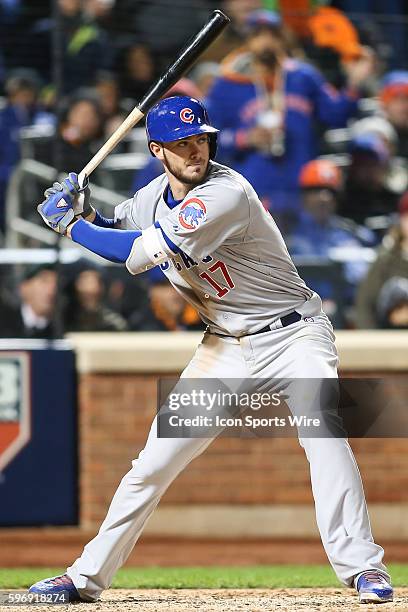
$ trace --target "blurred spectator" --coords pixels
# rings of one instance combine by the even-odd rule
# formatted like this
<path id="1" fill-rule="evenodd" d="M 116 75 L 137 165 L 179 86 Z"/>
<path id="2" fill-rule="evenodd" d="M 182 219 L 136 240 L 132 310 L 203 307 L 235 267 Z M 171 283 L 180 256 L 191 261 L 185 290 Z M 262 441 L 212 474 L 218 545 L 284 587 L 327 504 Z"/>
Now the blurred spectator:
<path id="1" fill-rule="evenodd" d="M 205 61 L 203 62 L 199 62 L 194 68 L 191 74 L 191 78 L 195 83 L 200 91 L 201 97 L 205 97 L 213 86 L 216 77 L 218 77 L 220 72 L 220 67 L 218 63 L 214 62 Z"/>
<path id="2" fill-rule="evenodd" d="M 406 68 L 408 64 L 408 56 L 406 28 L 407 16 L 407 4 L 405 0 L 387 0 L 386 4 L 383 0 L 337 0 L 336 5 L 349 14 L 353 21 L 364 35 L 369 35 L 376 31 L 381 30 L 380 45 L 384 59 L 394 67 L 401 68 Z"/>
<path id="3" fill-rule="evenodd" d="M 360 42 L 357 30 L 348 18 L 337 8 L 325 6 L 316 6 L 316 3 L 309 0 L 297 0 L 296 4 L 303 4 L 303 7 L 299 6 L 295 7 L 290 2 L 284 2 L 282 17 L 284 21 L 300 38 L 306 57 L 319 67 L 327 80 L 336 87 L 341 87 L 345 84 L 344 63 L 357 61 L 366 53 Z"/>
<path id="4" fill-rule="evenodd" d="M 38 80 L 31 71 L 21 69 L 11 74 L 6 83 L 7 104 L 0 112 L 0 233 L 5 234 L 5 200 L 8 182 L 13 171 L 20 158 L 20 147 L 19 134 L 21 128 L 36 122 L 39 117 L 39 110 L 37 106 Z"/>
<path id="5" fill-rule="evenodd" d="M 95 82 L 95 87 L 96 91 L 99 96 L 103 115 L 104 129 L 104 136 L 106 139 L 117 129 L 124 119 L 127 114 L 126 110 L 121 105 L 120 92 L 117 80 L 113 74 L 109 72 L 105 71 L 98 73 Z"/>
<path id="6" fill-rule="evenodd" d="M 388 215 L 396 211 L 398 196 L 387 187 L 386 181 L 389 170 L 390 156 L 389 148 L 384 144 L 384 140 L 380 136 L 373 134 L 365 134 L 352 139 L 350 143 L 351 158 L 340 208 L 340 214 L 350 218 L 359 223 L 363 223 L 369 217 L 380 215 Z"/>
<path id="7" fill-rule="evenodd" d="M 392 124 L 384 116 L 372 115 L 355 122 L 351 127 L 350 132 L 352 140 L 356 138 L 372 135 L 381 138 L 390 156 L 387 174 L 385 180 L 385 186 L 393 192 L 401 195 L 408 187 L 408 166 L 407 161 L 400 157 L 396 157 L 398 145 L 398 135 Z"/>
<path id="8" fill-rule="evenodd" d="M 360 43 L 358 32 L 352 23 L 344 13 L 337 8 L 326 6 L 319 6 L 320 2 L 312 0 L 281 0 L 276 3 L 279 8 L 283 23 L 297 40 L 292 43 L 293 55 L 299 57 L 304 57 L 321 71 L 327 81 L 336 88 L 341 88 L 346 85 L 344 67 L 345 63 L 356 61 L 367 52 Z"/>
<path id="9" fill-rule="evenodd" d="M 379 327 L 387 329 L 408 329 L 408 278 L 398 277 L 393 277 L 385 283 L 380 292 L 377 304 L 377 315 Z"/>
<path id="10" fill-rule="evenodd" d="M 112 10 L 116 0 L 83 0 L 83 5 L 84 15 L 89 19 L 87 20 L 99 25 L 104 28 L 109 28 L 110 24 Z"/>
<path id="11" fill-rule="evenodd" d="M 144 308 L 147 300 L 147 291 L 145 275 L 130 276 L 126 268 L 114 267 L 109 267 L 105 272 L 106 298 L 106 305 L 113 311 L 119 313 L 127 322 L 135 311 L 138 311 Z"/>
<path id="12" fill-rule="evenodd" d="M 145 186 L 156 177 L 163 173 L 163 166 L 157 157 L 151 155 L 150 159 L 143 168 L 136 172 L 132 185 L 132 189 L 133 193 Z M 174 86 L 169 89 L 165 96 L 166 97 L 181 95 L 191 96 L 201 100 L 201 93 L 193 81 L 186 78 L 181 78 Z"/>
<path id="13" fill-rule="evenodd" d="M 16 41 L 20 41 L 16 25 L 21 15 L 22 8 L 22 4 L 21 0 L 0 0 L 0 93 L 3 85 L 6 68 L 9 70 L 18 65 L 14 63 L 13 56 L 19 56 L 19 45 L 16 44 Z"/>
<path id="14" fill-rule="evenodd" d="M 82 13 L 82 0 L 57 0 L 61 15 L 61 26 L 62 68 L 62 93 L 66 95 L 71 93 L 80 87 L 87 87 L 92 82 L 97 71 L 110 68 L 113 60 L 113 47 L 106 33 L 98 27 L 96 23 Z M 53 65 L 52 56 L 52 39 L 53 31 L 56 25 L 52 19 L 48 18 L 37 21 L 27 35 L 26 55 L 23 59 L 25 65 L 37 69 L 47 83 L 52 82 L 53 75 L 52 70 Z"/>
<path id="15" fill-rule="evenodd" d="M 398 137 L 396 154 L 408 159 L 408 71 L 394 71 L 389 73 L 384 77 L 380 94 L 380 98 L 385 116 L 390 122 L 396 130 Z"/>
<path id="16" fill-rule="evenodd" d="M 262 0 L 224 0 L 212 8 L 220 8 L 230 17 L 230 22 L 228 26 L 203 54 L 202 60 L 206 61 L 219 63 L 228 55 L 242 45 L 243 39 L 245 35 L 246 21 L 249 14 L 255 10 L 263 8 L 263 4 Z"/>
<path id="17" fill-rule="evenodd" d="M 342 184 L 342 179 L 340 171 L 331 161 L 318 159 L 307 163 L 302 169 L 299 181 L 301 189 L 303 207 L 300 213 L 298 225 L 288 239 L 288 247 L 291 254 L 295 256 L 317 257 L 326 259 L 330 259 L 332 249 L 338 247 L 355 250 L 373 244 L 375 237 L 369 230 L 358 226 L 350 220 L 340 217 L 336 214 L 338 197 Z M 367 265 L 360 257 L 355 260 L 344 264 L 344 275 L 349 287 L 347 301 L 352 302 L 355 287 L 367 270 Z M 313 288 L 320 293 L 323 300 L 333 299 L 333 287 L 325 282 L 320 282 L 318 287 L 315 282 Z"/>
<path id="18" fill-rule="evenodd" d="M 128 14 L 129 31 L 136 35 L 136 39 L 148 44 L 160 72 L 169 65 L 170 58 L 176 57 L 182 47 L 191 36 L 201 28 L 209 13 L 208 3 L 204 0 L 194 0 L 193 5 L 191 0 L 149 0 L 149 2 L 138 2 L 139 7 Z"/>
<path id="19" fill-rule="evenodd" d="M 264 2 L 261 0 L 224 0 L 222 3 L 222 8 L 232 21 L 225 32 L 228 34 L 232 41 L 235 48 L 242 44 L 242 40 L 245 35 L 246 31 L 247 20 L 250 14 L 259 9 L 263 9 Z M 232 47 L 229 51 L 233 51 Z"/>
<path id="20" fill-rule="evenodd" d="M 348 90 L 339 94 L 325 82 L 319 72 L 310 65 L 288 58 L 287 47 L 280 18 L 276 13 L 264 10 L 251 13 L 247 21 L 247 52 L 238 52 L 225 60 L 221 76 L 216 82 L 208 97 L 208 106 L 211 120 L 221 131 L 219 138 L 219 159 L 231 165 L 249 179 L 265 204 L 274 214 L 281 216 L 296 212 L 298 207 L 297 190 L 299 171 L 303 164 L 316 156 L 317 143 L 314 128 L 315 118 L 333 127 L 342 127 L 357 110 L 358 86 L 372 73 L 372 58 L 364 56 L 359 61 L 346 64 Z"/>
<path id="21" fill-rule="evenodd" d="M 383 117 L 375 115 L 366 117 L 354 122 L 350 127 L 350 134 L 353 139 L 362 136 L 371 135 L 373 134 L 380 137 L 383 141 L 388 150 L 390 155 L 394 155 L 397 149 L 398 137 L 397 133 L 390 121 Z"/>
<path id="22" fill-rule="evenodd" d="M 20 300 L 18 304 L 14 304 L 4 301 L 0 304 L 0 337 L 50 338 L 53 336 L 52 321 L 54 311 L 57 288 L 57 274 L 53 267 L 48 265 L 29 266 L 22 275 L 18 291 Z"/>
<path id="23" fill-rule="evenodd" d="M 65 311 L 65 332 L 91 332 L 124 331 L 127 329 L 127 323 L 120 315 L 107 307 L 104 302 L 105 287 L 102 269 L 85 261 L 76 273 L 74 278 L 68 285 L 66 290 L 67 300 L 67 305 Z"/>
<path id="24" fill-rule="evenodd" d="M 159 265 L 148 272 L 149 283 L 148 290 L 148 300 L 145 308 L 134 313 L 129 320 L 130 328 L 137 331 L 161 331 L 200 330 L 204 329 L 204 325 L 197 312 L 190 304 L 186 303 L 183 297 L 174 289 L 160 269 Z"/>
<path id="25" fill-rule="evenodd" d="M 203 96 L 201 91 L 194 81 L 190 78 L 182 77 L 167 91 L 164 97 L 168 97 L 182 95 L 188 96 L 201 100 Z"/>
<path id="26" fill-rule="evenodd" d="M 399 201 L 399 219 L 397 225 L 391 229 L 389 233 L 384 239 L 383 244 L 379 251 L 377 258 L 370 268 L 368 273 L 358 290 L 356 306 L 356 323 L 359 328 L 377 328 L 380 324 L 377 308 L 379 296 L 386 282 L 393 277 L 400 277 L 408 279 L 408 191 Z"/>
<path id="27" fill-rule="evenodd" d="M 55 148 L 48 146 L 39 155 L 39 160 L 50 165 L 56 167 L 58 171 L 65 172 L 69 171 L 80 172 L 90 159 L 98 147 L 100 139 L 103 133 L 103 114 L 100 99 L 93 90 L 78 90 L 75 94 L 63 101 L 60 114 L 56 147 L 59 155 L 55 155 Z"/>
<path id="28" fill-rule="evenodd" d="M 155 74 L 155 65 L 149 47 L 141 43 L 127 46 L 120 56 L 118 70 L 120 77 L 120 88 L 122 96 L 126 98 L 130 98 L 135 102 L 139 102 L 148 90 L 153 81 Z"/>

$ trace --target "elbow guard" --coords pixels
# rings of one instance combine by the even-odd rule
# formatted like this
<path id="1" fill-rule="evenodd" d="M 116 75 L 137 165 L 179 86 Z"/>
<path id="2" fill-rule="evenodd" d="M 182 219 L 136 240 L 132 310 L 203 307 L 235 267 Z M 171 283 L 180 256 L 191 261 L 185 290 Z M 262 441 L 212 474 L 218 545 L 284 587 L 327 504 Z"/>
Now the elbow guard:
<path id="1" fill-rule="evenodd" d="M 128 258 L 126 261 L 126 266 L 130 273 L 134 275 L 145 271 L 168 260 L 172 254 L 167 252 L 170 250 L 163 239 L 161 230 L 151 225 L 150 227 L 142 231 L 142 235 L 135 240 Z"/>

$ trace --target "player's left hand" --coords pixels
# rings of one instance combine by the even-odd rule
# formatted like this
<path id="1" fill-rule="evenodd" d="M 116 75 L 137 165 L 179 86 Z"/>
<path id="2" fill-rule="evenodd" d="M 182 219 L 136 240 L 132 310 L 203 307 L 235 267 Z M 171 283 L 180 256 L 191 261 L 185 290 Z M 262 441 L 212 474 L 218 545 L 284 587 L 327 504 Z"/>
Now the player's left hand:
<path id="1" fill-rule="evenodd" d="M 70 173 L 61 183 L 55 182 L 52 187 L 48 188 L 44 194 L 46 198 L 37 208 L 45 223 L 55 231 L 62 234 L 65 234 L 69 225 L 74 221 L 77 216 L 87 216 L 92 210 L 89 203 L 90 196 L 89 182 L 87 178 L 83 187 L 79 186 L 78 175 L 74 173 Z"/>

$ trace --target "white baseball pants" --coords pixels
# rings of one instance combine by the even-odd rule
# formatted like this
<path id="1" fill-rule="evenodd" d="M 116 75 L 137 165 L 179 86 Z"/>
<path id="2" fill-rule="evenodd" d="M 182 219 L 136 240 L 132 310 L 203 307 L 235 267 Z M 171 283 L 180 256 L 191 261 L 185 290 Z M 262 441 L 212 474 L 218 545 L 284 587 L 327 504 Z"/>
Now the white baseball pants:
<path id="1" fill-rule="evenodd" d="M 97 599 L 102 591 L 109 587 L 116 571 L 123 565 L 164 492 L 180 472 L 211 443 L 212 439 L 158 438 L 154 419 L 146 445 L 122 480 L 113 498 L 107 515 L 96 537 L 85 546 L 82 554 L 67 571 L 82 598 L 92 601 Z M 383 549 L 373 541 L 360 474 L 350 446 L 345 438 L 315 438 L 303 437 L 300 441 L 309 462 L 317 522 L 324 548 L 339 579 L 346 585 L 352 585 L 354 575 L 369 569 L 378 570 L 388 577 L 386 568 L 382 563 Z M 207 333 L 182 376 L 193 378 L 251 378 L 262 379 L 291 378 L 314 379 L 336 377 L 337 356 L 333 341 L 334 337 L 327 317 L 321 311 L 310 320 L 302 320 L 289 326 L 264 333 L 240 338 L 223 338 Z M 305 413 L 305 405 L 298 407 L 288 403 L 290 410 Z"/>

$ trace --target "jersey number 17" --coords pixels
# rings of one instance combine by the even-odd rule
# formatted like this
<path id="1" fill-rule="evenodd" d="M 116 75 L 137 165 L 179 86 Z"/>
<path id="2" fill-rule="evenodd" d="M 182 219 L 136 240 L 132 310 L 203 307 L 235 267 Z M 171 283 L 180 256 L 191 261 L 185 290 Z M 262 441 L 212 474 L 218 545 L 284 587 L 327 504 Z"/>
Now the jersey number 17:
<path id="1" fill-rule="evenodd" d="M 232 289 L 235 287 L 226 265 L 221 261 L 217 261 L 207 269 L 209 271 L 202 272 L 199 276 L 205 280 L 215 289 L 217 293 L 217 297 L 222 298 Z M 222 286 L 217 282 L 209 272 L 213 273 L 218 271 L 219 270 L 228 287 Z M 217 274 L 218 278 L 220 277 L 220 274 Z"/>

